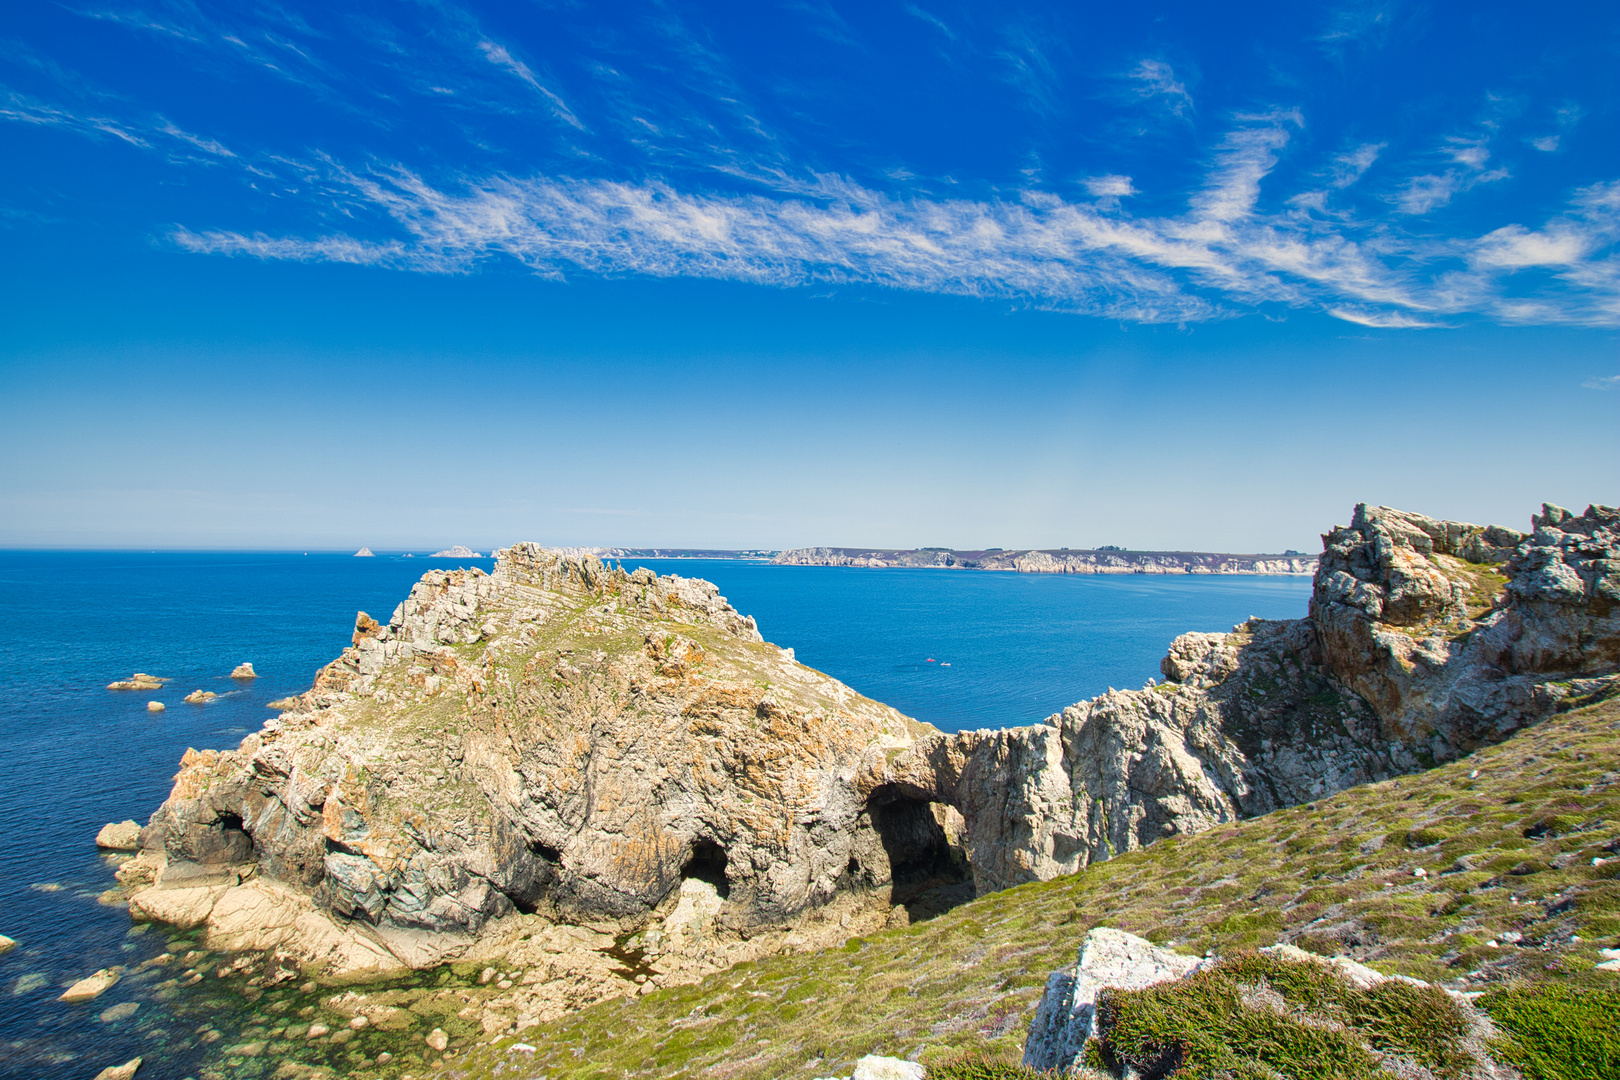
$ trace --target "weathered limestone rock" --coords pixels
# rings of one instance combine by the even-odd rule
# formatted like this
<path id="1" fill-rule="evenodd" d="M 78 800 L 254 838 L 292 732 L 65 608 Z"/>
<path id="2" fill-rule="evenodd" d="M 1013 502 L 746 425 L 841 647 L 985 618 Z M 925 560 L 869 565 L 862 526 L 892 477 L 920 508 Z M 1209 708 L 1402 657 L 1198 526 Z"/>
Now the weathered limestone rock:
<path id="1" fill-rule="evenodd" d="M 1226 634 L 1189 633 L 1175 640 L 1160 667 L 1168 682 L 1082 701 L 1034 727 L 930 736 L 862 778 L 863 791 L 890 789 L 953 806 L 966 819 L 966 850 L 980 892 L 1055 876 L 1169 835 L 1192 832 L 1455 758 L 1558 711 L 1620 689 L 1620 511 L 1595 505 L 1579 517 L 1548 505 L 1528 535 L 1359 505 L 1350 526 L 1327 534 L 1307 620 L 1251 621 Z"/>
<path id="2" fill-rule="evenodd" d="M 924 1080 L 926 1069 L 918 1063 L 903 1059 L 874 1055 L 867 1055 L 858 1060 L 855 1066 L 851 1080 Z"/>
<path id="3" fill-rule="evenodd" d="M 236 666 L 230 674 L 231 679 L 244 680 L 250 680 L 258 678 L 251 662 L 245 662 Z"/>
<path id="4" fill-rule="evenodd" d="M 770 644 L 706 582 L 612 569 L 595 558 L 522 545 L 501 551 L 493 576 L 476 569 L 429 572 L 386 623 L 359 613 L 349 649 L 237 751 L 187 751 L 172 792 L 144 833 L 146 871 L 129 871 L 136 916 L 205 924 L 215 948 L 281 948 L 338 971 L 430 964 L 502 935 L 513 917 L 610 927 L 616 936 L 644 932 L 652 979 L 686 979 L 728 956 L 819 939 L 821 919 L 799 925 L 845 891 L 871 902 L 840 917 L 883 925 L 894 903 L 900 833 L 919 844 L 918 859 L 899 868 L 913 885 L 961 880 L 966 868 L 951 862 L 950 815 L 883 793 L 874 801 L 860 783 L 885 757 L 933 731 L 800 664 Z M 253 881 L 175 881 L 176 867 L 228 869 L 246 864 L 262 874 Z M 601 977 L 614 989 L 613 961 Z M 132 875 L 153 873 L 144 890 Z"/>
<path id="5" fill-rule="evenodd" d="M 119 1066 L 110 1066 L 102 1069 L 93 1080 L 132 1080 L 143 1061 L 142 1057 L 137 1057 Z"/>
<path id="6" fill-rule="evenodd" d="M 146 706 L 147 711 L 155 713 L 165 711 L 166 707 L 163 702 L 152 700 L 154 701 L 148 701 Z"/>
<path id="7" fill-rule="evenodd" d="M 1053 972 L 1042 995 L 1026 1044 L 1022 1065 L 1031 1069 L 1063 1072 L 1082 1064 L 1085 1044 L 1094 1034 L 1097 994 L 1106 987 L 1135 990 L 1184 977 L 1202 966 L 1201 958 L 1181 955 L 1123 931 L 1107 928 L 1094 928 L 1082 940 L 1076 965 Z"/>
<path id="8" fill-rule="evenodd" d="M 99 970 L 92 975 L 80 980 L 67 989 L 57 1000 L 67 1003 L 79 1003 L 95 999 L 108 990 L 119 981 L 123 968 L 116 966 Z"/>
<path id="9" fill-rule="evenodd" d="M 141 827 L 132 820 L 116 823 L 108 823 L 101 828 L 95 838 L 95 843 L 98 848 L 114 851 L 131 852 L 139 850 Z"/>
<path id="10" fill-rule="evenodd" d="M 162 689 L 163 684 L 171 680 L 167 678 L 154 676 L 146 673 L 135 672 L 129 680 L 121 680 L 108 684 L 107 690 L 153 690 Z"/>
<path id="11" fill-rule="evenodd" d="M 425 1037 L 425 1041 L 430 1048 L 436 1051 L 442 1052 L 447 1048 L 449 1040 L 447 1035 L 441 1028 L 435 1028 Z"/>
<path id="12" fill-rule="evenodd" d="M 202 704 L 217 699 L 219 695 L 213 692 L 197 689 L 189 694 L 183 699 L 185 703 L 196 704 Z"/>

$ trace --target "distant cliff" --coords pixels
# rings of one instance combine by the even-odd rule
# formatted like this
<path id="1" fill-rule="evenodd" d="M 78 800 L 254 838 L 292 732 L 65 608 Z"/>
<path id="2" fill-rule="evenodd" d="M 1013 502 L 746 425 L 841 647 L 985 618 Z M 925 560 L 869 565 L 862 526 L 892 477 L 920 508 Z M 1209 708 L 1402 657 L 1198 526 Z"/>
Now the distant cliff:
<path id="1" fill-rule="evenodd" d="M 1313 575 L 1319 559 L 1291 552 L 1280 554 L 1234 554 L 1195 552 L 1150 552 L 1115 549 L 1001 550 L 958 551 L 936 548 L 902 550 L 814 547 L 780 552 L 772 561 L 780 565 L 805 565 L 972 569 L 1027 573 L 1112 574 L 1204 574 Z"/>

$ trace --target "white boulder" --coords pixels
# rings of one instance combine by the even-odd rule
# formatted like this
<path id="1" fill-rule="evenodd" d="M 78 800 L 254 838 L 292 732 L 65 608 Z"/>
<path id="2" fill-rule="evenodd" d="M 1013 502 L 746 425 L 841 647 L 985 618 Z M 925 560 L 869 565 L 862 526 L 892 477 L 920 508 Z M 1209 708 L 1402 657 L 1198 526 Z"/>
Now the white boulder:
<path id="1" fill-rule="evenodd" d="M 1123 931 L 1107 928 L 1094 928 L 1083 939 L 1075 966 L 1054 971 L 1048 980 L 1026 1043 L 1023 1064 L 1027 1068 L 1065 1072 L 1081 1063 L 1085 1043 L 1094 1035 L 1097 994 L 1107 987 L 1135 990 L 1179 979 L 1199 969 L 1205 963 L 1201 958 L 1181 955 Z"/>

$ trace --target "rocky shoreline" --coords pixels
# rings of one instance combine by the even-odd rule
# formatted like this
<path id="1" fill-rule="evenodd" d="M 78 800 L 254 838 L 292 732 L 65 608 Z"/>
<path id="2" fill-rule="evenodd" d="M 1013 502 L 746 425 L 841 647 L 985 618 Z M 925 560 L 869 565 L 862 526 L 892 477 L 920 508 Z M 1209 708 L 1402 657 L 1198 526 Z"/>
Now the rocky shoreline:
<path id="1" fill-rule="evenodd" d="M 1280 554 L 1235 554 L 1192 552 L 1148 552 L 1117 549 L 977 550 L 960 551 L 938 548 L 909 549 L 905 550 L 815 547 L 780 551 L 772 559 L 773 564 L 782 565 L 953 569 L 1048 574 L 1087 574 L 1310 575 L 1316 571 L 1318 558 L 1292 552 Z"/>
<path id="2" fill-rule="evenodd" d="M 429 572 L 386 623 L 359 615 L 350 647 L 277 717 L 233 751 L 188 750 L 170 796 L 139 835 L 140 852 L 118 870 L 133 916 L 198 930 L 209 949 L 259 956 L 265 981 L 283 972 L 364 979 L 451 962 L 488 968 L 496 989 L 467 1002 L 463 1037 L 504 1037 L 595 1002 L 683 984 L 746 959 L 834 947 L 848 938 L 925 919 L 973 896 L 1069 873 L 1126 851 L 1452 760 L 1555 713 L 1620 689 L 1620 511 L 1595 506 L 1578 516 L 1549 505 L 1524 534 L 1367 506 L 1325 537 L 1309 617 L 1178 637 L 1161 665 L 1165 681 L 1084 701 L 1032 727 L 944 734 L 869 700 L 772 645 L 707 582 L 609 568 L 595 558 L 520 544 L 499 552 L 495 569 Z"/>

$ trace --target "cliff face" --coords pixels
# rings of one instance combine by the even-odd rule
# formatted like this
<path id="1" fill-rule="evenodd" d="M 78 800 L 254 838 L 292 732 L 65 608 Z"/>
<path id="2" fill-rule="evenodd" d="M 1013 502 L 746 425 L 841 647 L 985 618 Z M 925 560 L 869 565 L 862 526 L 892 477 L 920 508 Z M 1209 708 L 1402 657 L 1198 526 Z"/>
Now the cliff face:
<path id="1" fill-rule="evenodd" d="M 774 564 L 906 568 L 974 569 L 1028 573 L 1081 574 L 1210 574 L 1295 575 L 1312 574 L 1318 562 L 1315 557 L 1290 554 L 1276 555 L 1244 555 L 1190 552 L 1140 552 L 1111 549 L 1085 550 L 1021 550 L 959 551 L 940 549 L 891 550 L 817 547 L 782 551 L 771 560 Z"/>
<path id="2" fill-rule="evenodd" d="M 893 883 L 890 852 L 938 849 L 926 858 L 949 863 L 944 814 L 914 803 L 908 815 L 858 789 L 857 775 L 931 730 L 794 661 L 759 635 L 707 582 L 611 570 L 595 560 L 521 544 L 501 552 L 493 576 L 467 569 L 426 574 L 385 624 L 360 614 L 350 646 L 285 713 L 230 752 L 188 751 L 170 797 L 144 831 L 146 880 L 131 901 L 138 914 L 216 925 L 243 902 L 226 891 L 268 887 L 243 878 L 272 878 L 279 903 L 296 892 L 315 915 L 409 962 L 432 960 L 514 912 L 629 932 L 656 926 L 683 900 L 702 909 L 713 928 L 745 934 L 783 926 L 844 890 L 881 890 Z M 891 913 L 886 893 L 879 904 L 878 926 Z M 177 894 L 188 883 L 214 892 Z"/>
<path id="3" fill-rule="evenodd" d="M 1166 683 L 1110 693 L 1066 709 L 1038 726 L 925 737 L 869 780 L 954 806 L 967 821 L 967 851 L 980 892 L 1065 873 L 1124 850 L 1450 760 L 1563 709 L 1620 690 L 1620 510 L 1594 506 L 1579 517 L 1549 505 L 1528 535 L 1359 505 L 1350 526 L 1327 533 L 1307 620 L 1246 622 L 1229 633 L 1181 635 L 1161 664 Z"/>

